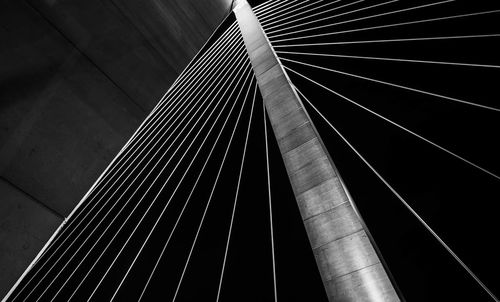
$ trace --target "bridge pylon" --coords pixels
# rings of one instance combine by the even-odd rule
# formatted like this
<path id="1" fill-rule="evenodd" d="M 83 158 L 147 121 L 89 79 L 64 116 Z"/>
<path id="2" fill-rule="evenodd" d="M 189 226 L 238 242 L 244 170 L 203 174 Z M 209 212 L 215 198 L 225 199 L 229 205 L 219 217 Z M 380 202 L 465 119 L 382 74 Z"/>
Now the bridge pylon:
<path id="1" fill-rule="evenodd" d="M 235 2 L 234 10 L 258 84 L 274 134 L 277 140 L 312 249 L 327 293 L 330 301 L 386 301 L 401 301 L 384 267 L 362 220 L 344 185 L 334 164 L 294 88 L 250 6 L 245 0 Z"/>

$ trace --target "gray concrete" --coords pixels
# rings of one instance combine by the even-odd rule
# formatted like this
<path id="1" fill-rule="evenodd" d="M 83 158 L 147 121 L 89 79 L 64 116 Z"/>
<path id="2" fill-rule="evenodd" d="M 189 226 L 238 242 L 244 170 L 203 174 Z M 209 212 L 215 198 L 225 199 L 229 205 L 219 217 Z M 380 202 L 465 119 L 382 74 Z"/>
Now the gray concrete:
<path id="1" fill-rule="evenodd" d="M 18 227 L 1 227 L 0 232 L 0 296 L 4 295 L 54 230 L 61 217 L 67 216 L 174 80 L 204 43 L 229 10 L 230 0 L 199 1 L 195 0 L 128 1 L 124 0 L 96 1 L 58 0 L 1 0 L 0 16 L 0 176 L 3 184 L 0 188 L 0 225 L 8 226 L 17 221 Z M 14 191 L 22 193 L 25 198 L 11 196 Z M 12 211 L 20 207 L 28 212 Z"/>
<path id="2" fill-rule="evenodd" d="M 330 301 L 400 301 L 388 277 L 359 217 L 350 200 L 338 174 L 308 115 L 271 47 L 259 23 L 247 2 L 238 1 L 235 11 L 248 53 L 252 63 L 265 104 L 288 174 L 319 269 L 326 290 Z"/>
<path id="3" fill-rule="evenodd" d="M 0 191 L 2 194 L 0 205 L 0 266 L 1 270 L 0 277 L 0 292 L 6 293 L 13 281 L 19 277 L 19 272 L 22 272 L 35 256 L 56 229 L 58 225 L 62 222 L 62 219 L 49 210 L 35 201 L 28 195 L 4 180 L 0 178 Z"/>

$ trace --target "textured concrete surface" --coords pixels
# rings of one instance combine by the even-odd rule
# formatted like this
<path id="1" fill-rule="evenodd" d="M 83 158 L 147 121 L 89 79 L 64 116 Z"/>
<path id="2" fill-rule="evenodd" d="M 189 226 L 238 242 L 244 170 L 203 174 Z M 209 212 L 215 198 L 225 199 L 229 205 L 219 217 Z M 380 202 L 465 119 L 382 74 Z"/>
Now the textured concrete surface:
<path id="1" fill-rule="evenodd" d="M 19 276 L 19 272 L 23 271 L 29 263 L 35 256 L 56 229 L 58 225 L 62 222 L 62 218 L 58 217 L 23 192 L 16 188 L 11 184 L 0 178 L 0 192 L 2 192 L 0 206 L 0 272 L 0 293 L 6 293 L 13 280 L 16 280 Z"/>
<path id="2" fill-rule="evenodd" d="M 62 217 L 67 216 L 174 80 L 204 43 L 229 10 L 230 1 L 163 0 L 146 1 L 111 0 L 107 1 L 3 0 L 0 16 L 0 176 L 4 183 L 0 189 L 0 225 L 4 226 L 15 220 L 24 227 L 0 228 L 0 296 L 4 295 L 36 254 Z M 11 212 L 19 206 L 29 209 L 29 214 Z M 30 198 L 11 198 L 14 189 Z"/>
<path id="3" fill-rule="evenodd" d="M 286 74 L 273 52 L 270 45 L 249 5 L 244 1 L 239 1 L 235 11 L 266 107 L 271 124 L 283 157 L 288 174 L 319 269 L 326 290 L 330 301 L 400 301 L 365 230 L 361 220 L 350 201 L 330 158 L 300 100 L 294 91 Z"/>

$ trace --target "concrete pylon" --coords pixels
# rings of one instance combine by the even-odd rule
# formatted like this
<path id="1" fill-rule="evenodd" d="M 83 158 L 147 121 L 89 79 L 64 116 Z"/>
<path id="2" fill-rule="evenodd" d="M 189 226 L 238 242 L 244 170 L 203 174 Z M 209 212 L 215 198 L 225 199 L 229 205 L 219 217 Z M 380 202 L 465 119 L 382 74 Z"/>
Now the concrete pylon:
<path id="1" fill-rule="evenodd" d="M 366 230 L 351 201 L 336 169 L 306 111 L 258 21 L 247 1 L 237 1 L 234 10 L 258 83 L 289 177 L 329 300 L 337 302 L 342 301 L 400 301 L 398 296 L 371 242 Z"/>

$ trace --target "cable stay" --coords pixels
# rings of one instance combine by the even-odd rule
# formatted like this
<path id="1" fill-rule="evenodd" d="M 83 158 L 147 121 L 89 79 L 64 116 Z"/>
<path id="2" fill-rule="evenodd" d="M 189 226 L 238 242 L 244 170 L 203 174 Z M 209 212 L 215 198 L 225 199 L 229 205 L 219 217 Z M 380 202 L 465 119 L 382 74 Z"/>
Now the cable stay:
<path id="1" fill-rule="evenodd" d="M 263 112 L 264 130 L 264 134 L 266 157 L 266 170 L 268 195 L 269 215 L 270 228 L 271 246 L 272 261 L 273 279 L 274 301 L 277 302 L 278 300 L 277 290 L 276 269 L 275 253 L 274 230 L 273 226 L 272 197 L 271 192 L 270 169 L 269 161 L 268 140 L 268 136 L 266 114 L 266 109 L 264 101 L 263 104 Z"/>
<path id="2" fill-rule="evenodd" d="M 305 52 L 283 51 L 276 51 L 276 53 L 289 54 L 301 55 L 308 56 L 333 57 L 338 58 L 363 59 L 368 60 L 389 61 L 394 62 L 417 63 L 429 64 L 444 65 L 448 65 L 460 67 L 468 67 L 491 68 L 500 68 L 500 65 L 478 64 L 471 63 L 449 62 L 438 61 L 420 60 L 411 59 L 393 58 L 384 57 L 362 56 L 345 55 L 337 54 L 316 53 L 310 52 Z"/>
<path id="3" fill-rule="evenodd" d="M 357 44 L 376 43 L 382 43 L 405 42 L 425 41 L 442 40 L 467 39 L 492 38 L 496 38 L 500 37 L 500 34 L 480 34 L 476 35 L 469 35 L 449 36 L 431 37 L 411 38 L 389 39 L 374 40 L 354 41 L 331 42 L 323 43 L 294 44 L 288 45 L 275 45 L 274 48 L 293 47 L 318 46 L 337 45 Z"/>

